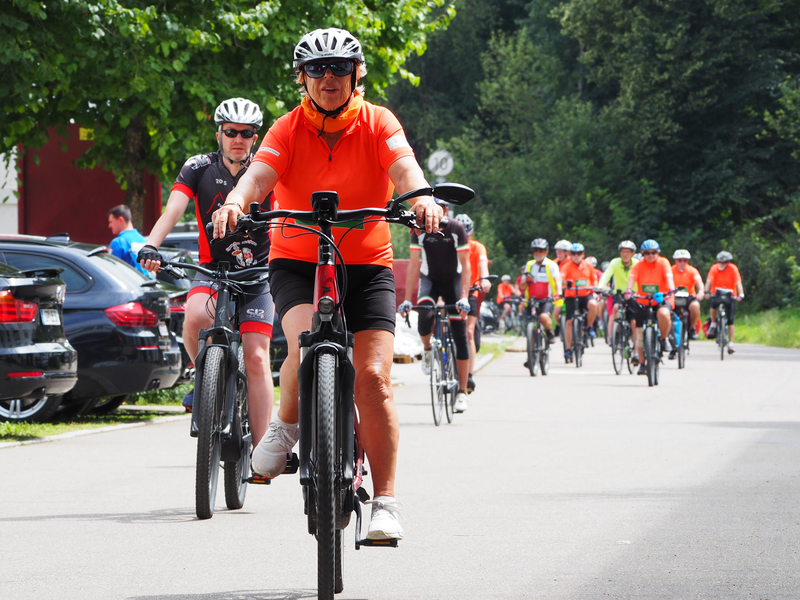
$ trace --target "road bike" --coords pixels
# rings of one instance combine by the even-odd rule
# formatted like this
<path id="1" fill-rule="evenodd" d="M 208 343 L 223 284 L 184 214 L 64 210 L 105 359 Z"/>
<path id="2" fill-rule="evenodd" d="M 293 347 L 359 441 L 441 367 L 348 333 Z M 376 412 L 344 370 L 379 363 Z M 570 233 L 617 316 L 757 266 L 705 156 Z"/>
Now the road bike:
<path id="1" fill-rule="evenodd" d="M 643 326 L 644 331 L 643 340 L 643 349 L 644 353 L 648 386 L 652 387 L 658 385 L 660 366 L 663 356 L 660 341 L 660 333 L 656 313 L 657 309 L 663 304 L 665 295 L 659 292 L 654 294 L 634 295 L 635 298 L 645 300 L 646 316 Z"/>
<path id="2" fill-rule="evenodd" d="M 261 284 L 267 279 L 268 267 L 255 267 L 239 271 L 230 271 L 230 263 L 220 262 L 214 270 L 193 264 L 181 262 L 164 262 L 160 268 L 177 279 L 186 277 L 185 268 L 204 274 L 209 278 L 209 286 L 218 285 L 215 302 L 207 307 L 209 314 L 213 314 L 214 322 L 212 328 L 199 331 L 199 348 L 195 363 L 194 403 L 190 434 L 198 439 L 195 482 L 195 506 L 198 519 L 208 519 L 213 516 L 217 492 L 220 464 L 223 468 L 226 505 L 230 510 L 243 508 L 250 473 L 251 439 L 248 408 L 248 384 L 245 369 L 239 327 L 240 308 L 245 302 L 248 286 Z"/>
<path id="3" fill-rule="evenodd" d="M 715 292 L 714 297 L 718 302 L 716 324 L 716 340 L 720 353 L 720 360 L 724 360 L 724 358 L 728 343 L 728 326 L 727 307 L 733 300 L 733 291 L 725 288 L 717 288 Z"/>
<path id="4" fill-rule="evenodd" d="M 527 359 L 528 368 L 531 376 L 536 377 L 541 370 L 542 375 L 547 375 L 549 371 L 549 364 L 550 342 L 540 318 L 541 309 L 549 302 L 553 302 L 551 297 L 546 299 L 534 299 L 528 300 L 528 305 L 525 312 L 531 316 L 526 325 Z"/>
<path id="5" fill-rule="evenodd" d="M 624 365 L 627 365 L 628 373 L 633 374 L 633 367 L 631 362 L 634 354 L 634 345 L 631 326 L 626 316 L 626 302 L 619 291 L 616 293 L 614 302 L 617 307 L 617 314 L 612 327 L 611 336 L 612 361 L 615 372 L 618 376 L 622 373 Z"/>
<path id="6" fill-rule="evenodd" d="M 431 402 L 432 406 L 434 423 L 438 427 L 442 420 L 442 416 L 446 415 L 447 423 L 452 423 L 456 395 L 458 390 L 458 381 L 455 344 L 450 327 L 450 312 L 457 310 L 455 305 L 439 305 L 434 308 L 432 301 L 426 301 L 421 304 L 415 305 L 410 308 L 417 310 L 434 310 L 434 323 L 430 341 L 431 345 L 430 349 L 423 351 L 429 353 Z M 405 315 L 406 323 L 411 327 L 408 314 Z"/>
<path id="7" fill-rule="evenodd" d="M 385 208 L 369 208 L 357 210 L 338 210 L 339 198 L 335 191 L 322 191 L 311 194 L 311 211 L 280 210 L 261 212 L 258 203 L 251 203 L 248 214 L 238 218 L 237 229 L 257 235 L 267 230 L 287 227 L 317 235 L 319 245 L 313 301 L 314 313 L 310 330 L 299 335 L 301 363 L 298 370 L 299 414 L 299 479 L 302 486 L 309 533 L 317 539 L 318 599 L 333 600 L 334 594 L 343 591 L 342 554 L 342 533 L 355 513 L 355 547 L 397 547 L 397 539 L 375 540 L 361 539 L 361 503 L 369 501 L 369 496 L 362 486 L 364 470 L 364 451 L 360 441 L 354 398 L 355 370 L 352 362 L 355 337 L 348 329 L 342 303 L 347 294 L 347 274 L 342 256 L 332 235 L 333 226 L 350 229 L 381 220 L 417 229 L 416 214 L 403 210 L 401 202 L 422 196 L 434 196 L 454 204 L 463 204 L 474 197 L 472 189 L 456 184 L 443 184 L 435 187 L 413 190 L 390 201 Z"/>
<path id="8" fill-rule="evenodd" d="M 673 321 L 671 331 L 671 342 L 676 351 L 679 369 L 684 369 L 686 357 L 689 351 L 689 330 L 690 322 L 689 307 L 691 300 L 689 293 L 683 288 L 679 288 L 674 296 L 675 302 L 675 307 L 673 313 Z"/>

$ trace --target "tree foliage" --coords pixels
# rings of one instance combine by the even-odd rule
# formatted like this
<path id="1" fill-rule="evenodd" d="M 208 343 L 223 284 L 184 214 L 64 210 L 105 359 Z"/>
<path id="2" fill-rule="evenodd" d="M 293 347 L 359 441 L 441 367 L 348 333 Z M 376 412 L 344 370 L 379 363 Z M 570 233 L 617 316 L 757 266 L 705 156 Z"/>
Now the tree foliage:
<path id="1" fill-rule="evenodd" d="M 143 190 L 137 176 L 145 168 L 165 181 L 174 177 L 187 156 L 208 148 L 211 137 L 209 122 L 219 101 L 234 96 L 246 96 L 260 103 L 268 124 L 299 102 L 291 65 L 292 51 L 303 33 L 321 27 L 345 27 L 361 39 L 370 72 L 365 80 L 369 93 L 377 97 L 396 76 L 411 76 L 402 66 L 409 53 L 424 51 L 427 34 L 447 23 L 454 13 L 447 0 L 410 0 L 403 2 L 378 2 L 367 0 L 295 0 L 291 2 L 243 0 L 178 0 L 158 4 L 145 0 L 74 0 L 46 3 L 33 0 L 12 0 L 0 6 L 0 94 L 4 115 L 0 126 L 1 152 L 21 144 L 34 149 L 46 141 L 49 129 L 74 121 L 94 130 L 95 144 L 81 160 L 82 166 L 108 165 L 127 186 L 132 205 L 140 204 Z"/>

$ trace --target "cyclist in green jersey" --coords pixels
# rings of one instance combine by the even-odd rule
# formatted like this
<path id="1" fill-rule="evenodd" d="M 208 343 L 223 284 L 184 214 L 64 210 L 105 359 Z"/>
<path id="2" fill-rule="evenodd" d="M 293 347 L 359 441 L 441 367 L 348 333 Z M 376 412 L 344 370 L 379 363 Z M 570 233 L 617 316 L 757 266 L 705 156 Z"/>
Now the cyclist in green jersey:
<path id="1" fill-rule="evenodd" d="M 624 240 L 618 246 L 620 257 L 613 259 L 605 270 L 597 287 L 611 289 L 610 284 L 613 278 L 613 291 L 621 294 L 625 292 L 631 268 L 639 261 L 633 256 L 637 248 L 635 243 L 630 240 Z M 632 330 L 636 332 L 636 325 L 633 311 L 626 301 L 618 296 L 614 298 L 614 304 L 609 319 L 608 330 L 613 331 L 614 322 L 618 315 L 621 305 L 625 310 L 625 317 L 631 324 Z M 638 362 L 634 353 L 634 363 Z"/>

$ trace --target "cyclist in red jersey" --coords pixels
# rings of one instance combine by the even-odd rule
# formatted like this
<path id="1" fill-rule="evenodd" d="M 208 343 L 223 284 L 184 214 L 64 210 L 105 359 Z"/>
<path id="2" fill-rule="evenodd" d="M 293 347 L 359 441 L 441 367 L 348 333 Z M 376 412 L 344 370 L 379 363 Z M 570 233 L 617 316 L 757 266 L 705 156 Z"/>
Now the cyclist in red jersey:
<path id="1" fill-rule="evenodd" d="M 626 299 L 630 298 L 633 292 L 634 285 L 638 286 L 639 294 L 654 294 L 659 292 L 663 294 L 674 293 L 674 283 L 671 267 L 667 259 L 659 256 L 661 246 L 654 240 L 650 239 L 644 241 L 641 246 L 643 260 L 637 262 L 631 270 L 626 291 L 624 295 Z M 638 375 L 646 375 L 646 366 L 644 358 L 643 333 L 643 326 L 647 318 L 644 306 L 646 300 L 639 299 L 633 305 L 637 330 L 636 348 L 640 363 Z M 668 339 L 671 326 L 671 313 L 669 304 L 665 299 L 658 308 L 656 313 L 660 332 L 662 349 L 663 353 L 669 353 L 672 349 Z"/>
<path id="2" fill-rule="evenodd" d="M 221 209 L 214 214 L 214 237 L 223 237 L 226 227 L 233 229 L 243 208 L 260 196 L 274 189 L 281 209 L 308 211 L 312 192 L 331 189 L 339 194 L 341 210 L 386 206 L 395 189 L 400 193 L 429 186 L 396 117 L 387 109 L 365 101 L 359 81 L 366 73 L 366 62 L 359 41 L 346 30 L 328 28 L 307 33 L 295 47 L 293 65 L 298 85 L 304 93 L 301 105 L 278 119 L 267 133 L 250 168 Z M 354 333 L 355 400 L 360 416 L 360 437 L 370 463 L 374 495 L 368 539 L 403 538 L 394 491 L 399 435 L 399 424 L 393 398 L 391 380 L 396 304 L 389 225 L 384 221 L 365 223 L 363 229 L 334 229 L 333 233 L 346 265 L 349 286 L 342 304 L 350 331 Z M 253 468 L 260 474 L 273 478 L 284 471 L 288 455 L 297 441 L 298 401 L 299 334 L 311 327 L 314 308 L 312 304 L 318 247 L 316 236 L 298 235 L 288 228 L 273 231 L 270 255 L 270 283 L 289 348 L 281 373 L 281 394 L 279 412 L 253 455 Z M 443 211 L 429 195 L 410 201 L 419 223 L 429 234 L 437 231 Z"/>

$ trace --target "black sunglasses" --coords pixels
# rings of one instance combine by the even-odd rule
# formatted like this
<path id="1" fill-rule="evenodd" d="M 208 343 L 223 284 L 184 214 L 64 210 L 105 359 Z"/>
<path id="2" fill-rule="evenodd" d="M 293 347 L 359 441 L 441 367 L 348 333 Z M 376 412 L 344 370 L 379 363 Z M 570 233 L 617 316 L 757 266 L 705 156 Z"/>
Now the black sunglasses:
<path id="1" fill-rule="evenodd" d="M 341 77 L 351 74 L 354 68 L 355 64 L 353 61 L 335 61 L 337 62 L 325 63 L 309 63 L 304 65 L 303 68 L 307 75 L 312 78 L 322 78 L 329 67 L 334 76 Z"/>
<path id="2" fill-rule="evenodd" d="M 641 253 L 644 256 L 654 255 L 658 254 L 658 251 L 645 251 Z"/>
<path id="3" fill-rule="evenodd" d="M 237 135 L 241 135 L 243 139 L 249 139 L 253 137 L 257 133 L 252 130 L 242 130 L 230 129 L 226 129 L 221 131 L 225 136 L 232 139 L 237 137 Z"/>

